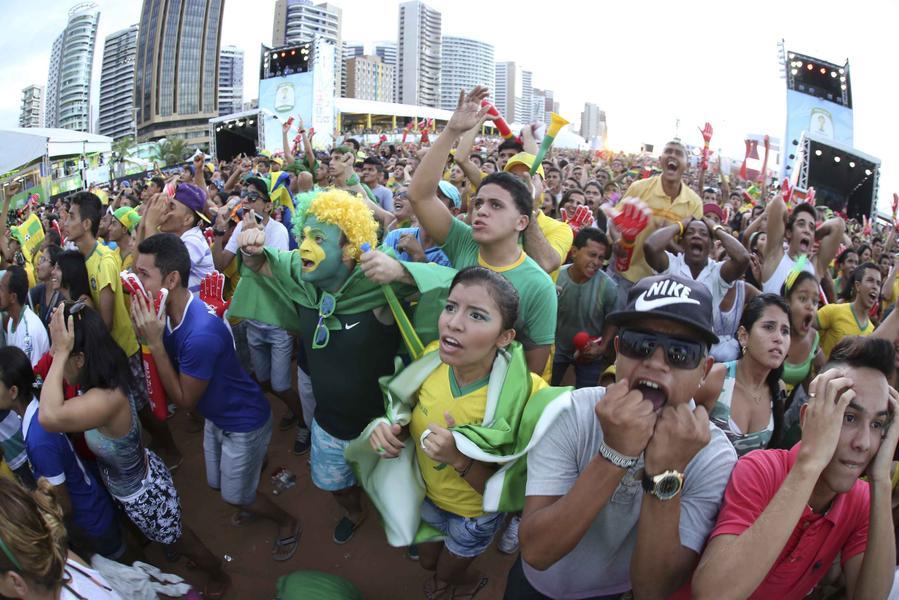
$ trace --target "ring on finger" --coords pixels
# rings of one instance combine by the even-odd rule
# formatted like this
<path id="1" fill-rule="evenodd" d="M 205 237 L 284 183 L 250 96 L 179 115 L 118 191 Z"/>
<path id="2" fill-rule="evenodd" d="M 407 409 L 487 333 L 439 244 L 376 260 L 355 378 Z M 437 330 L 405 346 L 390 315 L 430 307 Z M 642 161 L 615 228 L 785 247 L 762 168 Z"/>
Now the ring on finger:
<path id="1" fill-rule="evenodd" d="M 420 437 L 420 445 L 423 451 L 424 449 L 425 451 L 425 441 L 429 435 L 430 435 L 434 432 L 428 428 L 422 432 L 422 433 Z"/>

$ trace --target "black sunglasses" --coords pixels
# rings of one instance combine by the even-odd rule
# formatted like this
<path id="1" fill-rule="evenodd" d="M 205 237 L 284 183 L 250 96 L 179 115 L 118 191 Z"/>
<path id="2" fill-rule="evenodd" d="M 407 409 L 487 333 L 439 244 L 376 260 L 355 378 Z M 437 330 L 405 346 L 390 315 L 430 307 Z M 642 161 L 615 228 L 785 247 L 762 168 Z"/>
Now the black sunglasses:
<path id="1" fill-rule="evenodd" d="M 619 344 L 619 351 L 626 357 L 638 360 L 646 359 L 654 353 L 657 347 L 661 346 L 664 350 L 664 354 L 668 365 L 674 368 L 687 370 L 697 368 L 708 353 L 706 343 L 681 339 L 661 334 L 625 329 L 621 329 L 618 334 Z"/>

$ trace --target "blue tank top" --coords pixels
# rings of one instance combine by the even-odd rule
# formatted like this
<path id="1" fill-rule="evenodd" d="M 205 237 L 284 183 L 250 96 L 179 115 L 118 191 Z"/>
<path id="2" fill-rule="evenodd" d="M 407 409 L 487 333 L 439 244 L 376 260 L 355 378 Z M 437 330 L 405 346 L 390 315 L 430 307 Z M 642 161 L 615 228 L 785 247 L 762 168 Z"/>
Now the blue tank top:
<path id="1" fill-rule="evenodd" d="M 141 436 L 141 430 L 133 397 L 128 394 L 131 416 L 131 427 L 127 434 L 119 438 L 110 438 L 104 435 L 97 429 L 91 429 L 84 432 L 85 441 L 90 449 L 96 456 L 100 474 L 110 494 L 119 499 L 127 498 L 141 491 L 144 479 L 147 477 L 148 469 L 145 450 Z"/>

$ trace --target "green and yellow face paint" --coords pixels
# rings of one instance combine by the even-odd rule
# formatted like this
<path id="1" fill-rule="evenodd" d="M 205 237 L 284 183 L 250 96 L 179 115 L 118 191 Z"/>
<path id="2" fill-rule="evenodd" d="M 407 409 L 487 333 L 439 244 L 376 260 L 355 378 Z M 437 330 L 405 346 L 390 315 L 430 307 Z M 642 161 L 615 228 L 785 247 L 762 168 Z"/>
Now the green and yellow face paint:
<path id="1" fill-rule="evenodd" d="M 302 239 L 299 248 L 300 257 L 302 261 L 301 279 L 325 290 L 338 289 L 349 274 L 350 269 L 343 261 L 343 250 L 342 246 L 343 236 L 341 229 L 337 225 L 320 221 L 313 215 L 309 215 L 304 226 Z"/>

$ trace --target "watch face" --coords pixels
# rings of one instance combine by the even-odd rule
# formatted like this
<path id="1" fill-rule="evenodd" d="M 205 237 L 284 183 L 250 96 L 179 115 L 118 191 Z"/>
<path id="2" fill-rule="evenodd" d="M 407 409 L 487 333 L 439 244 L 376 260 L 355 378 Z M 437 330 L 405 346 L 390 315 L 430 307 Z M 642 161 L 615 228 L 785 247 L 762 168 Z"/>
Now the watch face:
<path id="1" fill-rule="evenodd" d="M 680 490 L 682 483 L 681 478 L 674 474 L 667 474 L 656 483 L 655 490 L 655 495 L 660 499 L 665 500 L 673 498 Z"/>

